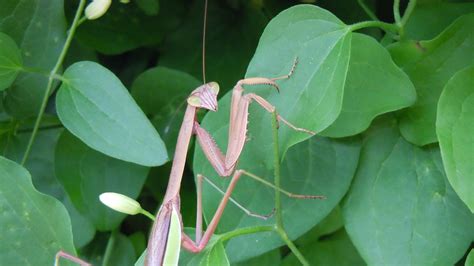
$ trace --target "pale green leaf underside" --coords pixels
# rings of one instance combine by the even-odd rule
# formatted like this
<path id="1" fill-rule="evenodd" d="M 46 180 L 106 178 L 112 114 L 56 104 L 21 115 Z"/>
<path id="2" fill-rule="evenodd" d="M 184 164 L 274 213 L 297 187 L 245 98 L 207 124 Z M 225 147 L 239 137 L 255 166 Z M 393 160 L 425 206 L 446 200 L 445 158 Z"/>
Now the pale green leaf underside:
<path id="1" fill-rule="evenodd" d="M 181 246 L 181 237 L 182 231 L 181 222 L 178 215 L 177 211 L 173 206 L 171 217 L 170 225 L 168 235 L 168 239 L 166 243 L 166 250 L 164 255 L 163 264 L 166 265 L 178 265 L 179 258 Z"/>
<path id="2" fill-rule="evenodd" d="M 0 236 L 0 265 L 52 265 L 55 255 L 60 249 L 72 254 L 75 253 L 72 236 L 70 220 L 66 210 L 62 204 L 54 198 L 40 193 L 32 186 L 30 174 L 22 167 L 15 163 L 0 156 L 0 226 L 2 232 Z"/>
<path id="3" fill-rule="evenodd" d="M 0 32 L 0 91 L 5 89 L 9 87 L 13 83 L 19 72 L 22 66 L 22 60 L 21 53 L 18 47 L 15 42 L 12 38 L 5 34 Z"/>
<path id="4" fill-rule="evenodd" d="M 58 116 L 65 127 L 90 147 L 112 157 L 126 161 L 146 166 L 160 166 L 168 160 L 165 146 L 159 135 L 120 81 L 112 72 L 96 63 L 84 61 L 73 64 L 64 73 L 64 81 L 58 92 L 56 100 Z"/>
<path id="5" fill-rule="evenodd" d="M 438 105 L 438 114 L 436 124 L 441 153 L 448 178 L 455 191 L 471 210 L 474 211 L 474 116 L 474 67 L 470 67 L 459 72 L 450 79 L 446 85 L 441 95 Z"/>
<path id="6" fill-rule="evenodd" d="M 453 190 L 445 176 L 438 147 L 420 148 L 409 143 L 400 136 L 395 122 L 391 120 L 379 123 L 368 132 L 361 154 L 359 166 L 352 186 L 347 196 L 343 211 L 346 229 L 354 244 L 368 265 L 452 265 L 462 257 L 466 249 L 470 244 L 474 235 L 472 226 L 474 218 Z"/>
<path id="7" fill-rule="evenodd" d="M 146 167 L 115 159 L 104 155 L 88 147 L 78 139 L 65 130 L 60 137 L 56 146 L 55 161 L 56 175 L 58 179 L 63 185 L 70 198 L 77 210 L 89 219 L 99 231 L 112 230 L 118 227 L 125 216 L 124 214 L 111 210 L 99 201 L 99 194 L 106 192 L 114 192 L 123 194 L 135 199 L 139 195 L 148 174 L 148 168 Z"/>

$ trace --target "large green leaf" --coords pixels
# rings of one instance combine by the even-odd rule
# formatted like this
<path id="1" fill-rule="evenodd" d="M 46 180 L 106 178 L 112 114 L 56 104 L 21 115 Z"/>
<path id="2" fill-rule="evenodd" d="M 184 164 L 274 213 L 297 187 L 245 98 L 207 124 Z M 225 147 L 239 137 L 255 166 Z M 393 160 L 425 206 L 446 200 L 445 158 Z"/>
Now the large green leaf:
<path id="1" fill-rule="evenodd" d="M 474 67 L 470 67 L 459 72 L 450 79 L 446 85 L 441 95 L 438 105 L 438 114 L 436 124 L 443 162 L 449 181 L 459 196 L 474 213 L 474 134 Z"/>
<path id="2" fill-rule="evenodd" d="M 79 248 L 85 245 L 93 238 L 95 231 L 94 226 L 83 216 L 79 213 L 71 203 L 65 193 L 64 189 L 56 178 L 54 168 L 54 148 L 58 140 L 59 136 L 63 129 L 57 127 L 59 122 L 57 118 L 49 116 L 45 116 L 40 126 L 41 130 L 37 133 L 34 144 L 32 146 L 29 157 L 24 166 L 30 172 L 33 184 L 38 191 L 54 197 L 62 202 L 66 208 L 71 218 L 72 229 L 75 247 Z M 9 159 L 20 163 L 22 159 L 30 138 L 32 123 L 26 123 L 17 130 L 16 134 L 4 136 L 0 139 L 0 147 L 3 152 L 3 155 Z"/>
<path id="3" fill-rule="evenodd" d="M 9 87 L 14 81 L 22 67 L 22 59 L 20 51 L 14 40 L 6 34 L 0 32 L 0 90 L 3 90 Z"/>
<path id="4" fill-rule="evenodd" d="M 452 189 L 444 173 L 439 150 L 436 146 L 420 148 L 409 143 L 400 136 L 395 121 L 390 120 L 381 122 L 369 131 L 365 139 L 357 172 L 354 181 L 343 208 L 345 227 L 354 244 L 368 265 L 452 265 L 461 258 L 473 239 L 474 233 L 472 225 L 474 221 L 473 216 Z"/>
<path id="5" fill-rule="evenodd" d="M 272 20 L 265 30 L 246 76 L 274 77 L 287 74 L 297 56 L 299 61 L 293 76 L 288 80 L 278 81 L 281 88 L 280 95 L 270 88 L 247 88 L 251 92 L 257 92 L 277 107 L 278 112 L 284 117 L 298 126 L 317 131 L 324 129 L 336 119 L 341 109 L 344 84 L 348 65 L 351 39 L 349 29 L 333 15 L 315 6 L 301 5 L 286 10 Z M 315 138 L 294 149 L 283 164 L 282 187 L 296 193 L 326 195 L 328 199 L 320 202 L 289 199 L 285 199 L 283 207 L 285 223 L 291 237 L 296 238 L 315 225 L 330 212 L 347 190 L 358 160 L 359 140 L 352 139 L 339 142 L 321 138 Z M 271 116 L 253 103 L 250 109 L 248 139 L 237 168 L 246 170 L 271 180 L 273 175 L 272 166 L 273 151 L 271 136 Z M 276 234 L 270 233 L 255 234 L 232 239 L 226 246 L 230 261 L 238 261 L 262 254 L 283 244 Z M 251 210 L 258 213 L 269 213 L 272 209 L 274 191 L 243 176 L 239 182 L 233 196 Z M 219 103 L 219 113 L 208 113 L 202 124 L 215 138 L 217 144 L 222 148 L 227 144 L 230 94 L 227 94 Z M 274 219 L 265 222 L 245 215 L 234 206 L 229 205 L 218 227 L 219 232 L 231 231 L 235 228 L 274 223 Z M 285 153 L 289 146 L 308 138 L 307 134 L 294 132 L 282 123 L 279 129 L 281 152 Z M 209 221 L 222 195 L 205 185 L 204 206 L 206 219 Z M 194 157 L 194 173 L 212 177 L 216 175 L 198 147 Z M 222 181 L 220 185 L 224 188 L 227 181 Z M 324 160 L 319 154 L 325 154 Z M 259 245 L 248 245 L 255 242 Z"/>
<path id="6" fill-rule="evenodd" d="M 321 221 L 337 204 L 348 189 L 357 164 L 360 142 L 356 139 L 331 140 L 326 138 L 315 137 L 290 149 L 286 158 L 282 165 L 282 188 L 295 193 L 318 195 L 324 195 L 328 198 L 324 200 L 302 200 L 288 198 L 283 195 L 283 218 L 288 232 L 291 238 L 295 238 L 302 234 Z M 239 261 L 262 254 L 283 244 L 276 233 L 269 232 L 252 235 L 246 235 L 230 240 L 226 248 L 230 261 Z M 255 213 L 265 214 L 270 213 L 274 205 L 274 190 L 246 177 L 241 178 L 235 189 L 232 197 Z M 266 221 L 248 216 L 231 203 L 226 208 L 218 227 L 218 232 L 225 232 L 238 228 L 275 223 L 274 217 Z M 205 218 L 209 221 L 223 196 L 205 182 L 203 189 Z M 273 172 L 269 170 L 263 170 L 256 165 L 249 153 L 244 152 L 240 165 L 247 166 L 242 168 L 263 177 L 272 182 Z M 215 176 L 214 169 L 201 167 L 195 172 L 210 177 Z M 228 180 L 213 180 L 224 188 Z M 195 160 L 199 161 L 202 152 L 197 152 Z M 218 132 L 220 137 L 223 132 Z M 208 162 L 202 162 L 207 166 Z"/>
<path id="7" fill-rule="evenodd" d="M 32 185 L 30 175 L 24 168 L 13 162 L 0 156 L 0 227 L 3 231 L 0 235 L 0 264 L 5 265 L 51 265 L 54 260 L 55 255 L 59 250 L 63 250 L 74 255 L 75 252 L 73 244 L 70 220 L 66 210 L 60 202 L 53 198 L 38 192 Z"/>
<path id="8" fill-rule="evenodd" d="M 332 265 L 343 266 L 364 266 L 366 264 L 359 254 L 344 230 L 340 230 L 337 232 L 322 240 L 312 242 L 301 247 L 301 252 L 311 265 L 318 266 L 326 265 L 328 266 Z M 294 254 L 291 254 L 283 260 L 282 266 L 297 265 L 299 262 L 297 258 Z"/>
<path id="9" fill-rule="evenodd" d="M 107 69 L 96 63 L 84 61 L 72 65 L 64 73 L 64 81 L 59 90 L 56 98 L 57 110 L 60 119 L 66 128 L 92 148 L 115 158 L 147 166 L 154 166 L 161 165 L 168 160 L 164 143 L 150 122 L 137 105 L 126 89 L 117 77 Z"/>
<path id="10" fill-rule="evenodd" d="M 90 219 L 98 230 L 111 230 L 117 228 L 125 216 L 125 215 L 112 210 L 102 204 L 99 200 L 99 194 L 106 192 L 115 192 L 123 194 L 136 199 L 145 181 L 148 172 L 148 168 L 119 160 L 106 156 L 91 149 L 85 145 L 78 139 L 66 131 L 60 137 L 56 149 L 55 164 L 57 177 L 64 187 L 73 203 L 79 212 L 83 214 Z"/>
<path id="11" fill-rule="evenodd" d="M 35 71 L 47 73 L 52 69 L 57 60 L 64 43 L 66 35 L 66 23 L 64 13 L 63 0 L 27 0 L 23 1 L 13 0 L 2 0 L 0 12 L 0 31 L 7 34 L 14 39 L 20 47 L 22 54 L 24 66 Z M 23 118 L 36 115 L 39 109 L 47 84 L 47 76 L 35 73 L 21 73 L 8 91 L 4 99 L 5 107 L 8 113 L 16 117 Z"/>
<path id="12" fill-rule="evenodd" d="M 375 39 L 361 34 L 354 34 L 352 38 L 351 55 L 347 77 L 346 85 L 344 89 L 344 98 L 341 113 L 334 123 L 320 134 L 332 137 L 341 137 L 353 135 L 359 133 L 367 128 L 372 120 L 377 115 L 412 105 L 416 99 L 416 90 L 406 74 L 394 64 L 385 48 L 378 43 Z"/>
<path id="13" fill-rule="evenodd" d="M 410 77 L 416 88 L 418 96 L 417 102 L 413 106 L 408 108 L 401 116 L 400 125 L 400 129 L 403 136 L 409 141 L 418 145 L 424 145 L 438 141 L 436 136 L 435 125 L 437 104 L 443 87 L 453 74 L 459 70 L 468 66 L 474 62 L 474 30 L 474 14 L 469 14 L 458 19 L 434 40 L 408 43 L 399 43 L 391 47 L 395 60 L 405 71 Z"/>

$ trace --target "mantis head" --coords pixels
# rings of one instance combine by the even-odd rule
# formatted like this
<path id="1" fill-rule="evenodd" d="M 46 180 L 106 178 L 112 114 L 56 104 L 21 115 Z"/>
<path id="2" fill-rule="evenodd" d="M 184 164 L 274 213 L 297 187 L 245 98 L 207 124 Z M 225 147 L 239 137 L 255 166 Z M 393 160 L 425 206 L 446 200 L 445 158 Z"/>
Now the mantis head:
<path id="1" fill-rule="evenodd" d="M 195 107 L 207 109 L 211 111 L 217 111 L 218 107 L 217 100 L 217 95 L 219 91 L 219 87 L 218 83 L 214 82 L 210 82 L 196 88 L 187 99 L 188 104 Z"/>

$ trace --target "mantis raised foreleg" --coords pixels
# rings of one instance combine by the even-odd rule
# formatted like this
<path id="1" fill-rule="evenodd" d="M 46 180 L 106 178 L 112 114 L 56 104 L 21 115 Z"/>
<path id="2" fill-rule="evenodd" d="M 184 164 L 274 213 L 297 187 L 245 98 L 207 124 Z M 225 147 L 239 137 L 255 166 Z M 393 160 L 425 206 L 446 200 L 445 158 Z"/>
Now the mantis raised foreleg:
<path id="1" fill-rule="evenodd" d="M 269 112 L 273 112 L 276 108 L 259 96 L 252 93 L 244 94 L 244 85 L 258 85 L 265 84 L 278 88 L 275 80 L 289 77 L 293 71 L 294 66 L 289 74 L 282 77 L 270 79 L 266 78 L 249 78 L 240 80 L 234 88 L 232 96 L 228 145 L 226 155 L 222 153 L 208 132 L 201 127 L 196 119 L 196 112 L 198 108 L 202 108 L 217 112 L 217 95 L 219 88 L 217 83 L 211 82 L 203 85 L 194 90 L 188 98 L 188 104 L 180 131 L 168 186 L 163 203 L 158 213 L 149 240 L 145 265 L 162 265 L 166 250 L 166 245 L 172 212 L 180 213 L 180 200 L 179 195 L 180 185 L 190 139 L 193 133 L 197 136 L 198 142 L 202 148 L 206 157 L 220 176 L 227 176 L 234 175 L 214 216 L 201 239 L 202 224 L 201 201 L 198 197 L 198 213 L 196 227 L 196 242 L 182 232 L 182 246 L 192 252 L 199 252 L 205 247 L 216 228 L 232 192 L 240 176 L 244 174 L 261 181 L 258 177 L 243 170 L 235 170 L 239 158 L 245 144 L 248 118 L 248 107 L 252 100 L 256 102 Z M 296 127 L 278 115 L 278 120 L 296 130 L 312 134 L 313 132 Z M 277 188 L 290 197 L 305 198 L 322 198 L 324 197 L 292 194 Z M 198 196 L 201 195 L 199 183 L 198 185 Z M 203 179 L 199 177 L 198 181 Z"/>

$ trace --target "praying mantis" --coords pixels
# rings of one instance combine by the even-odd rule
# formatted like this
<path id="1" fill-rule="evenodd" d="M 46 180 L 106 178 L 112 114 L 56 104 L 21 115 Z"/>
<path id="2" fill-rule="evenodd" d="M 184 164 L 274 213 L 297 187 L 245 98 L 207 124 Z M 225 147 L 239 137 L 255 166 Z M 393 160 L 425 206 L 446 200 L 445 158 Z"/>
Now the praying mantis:
<path id="1" fill-rule="evenodd" d="M 186 159 L 186 155 L 192 135 L 195 135 L 207 159 L 218 174 L 223 177 L 233 176 L 217 210 L 203 235 L 202 228 L 201 184 L 204 177 L 199 174 L 197 187 L 198 191 L 196 231 L 195 242 L 182 231 L 182 247 L 192 252 L 197 253 L 204 249 L 214 232 L 239 178 L 244 175 L 260 180 L 257 176 L 242 169 L 236 169 L 238 161 L 245 144 L 250 103 L 254 101 L 267 111 L 272 113 L 276 111 L 274 106 L 263 98 L 253 93 L 244 94 L 244 85 L 267 85 L 279 90 L 276 80 L 290 78 L 296 68 L 297 59 L 293 66 L 288 74 L 280 77 L 272 78 L 257 77 L 241 79 L 235 85 L 232 92 L 228 138 L 227 153 L 223 154 L 208 132 L 202 128 L 196 119 L 196 113 L 198 109 L 206 109 L 210 111 L 217 111 L 218 107 L 217 100 L 217 95 L 219 91 L 219 85 L 215 82 L 210 82 L 202 85 L 193 91 L 187 99 L 187 106 L 182 124 L 179 133 L 168 185 L 163 202 L 156 216 L 156 220 L 152 228 L 148 243 L 145 265 L 162 265 L 166 250 L 166 242 L 168 237 L 172 214 L 180 212 L 180 201 L 179 192 Z M 308 130 L 296 127 L 278 114 L 277 119 L 294 130 L 310 134 L 315 134 Z M 322 196 L 304 195 L 294 194 L 276 187 L 273 187 L 290 197 L 299 198 L 325 198 Z"/>

